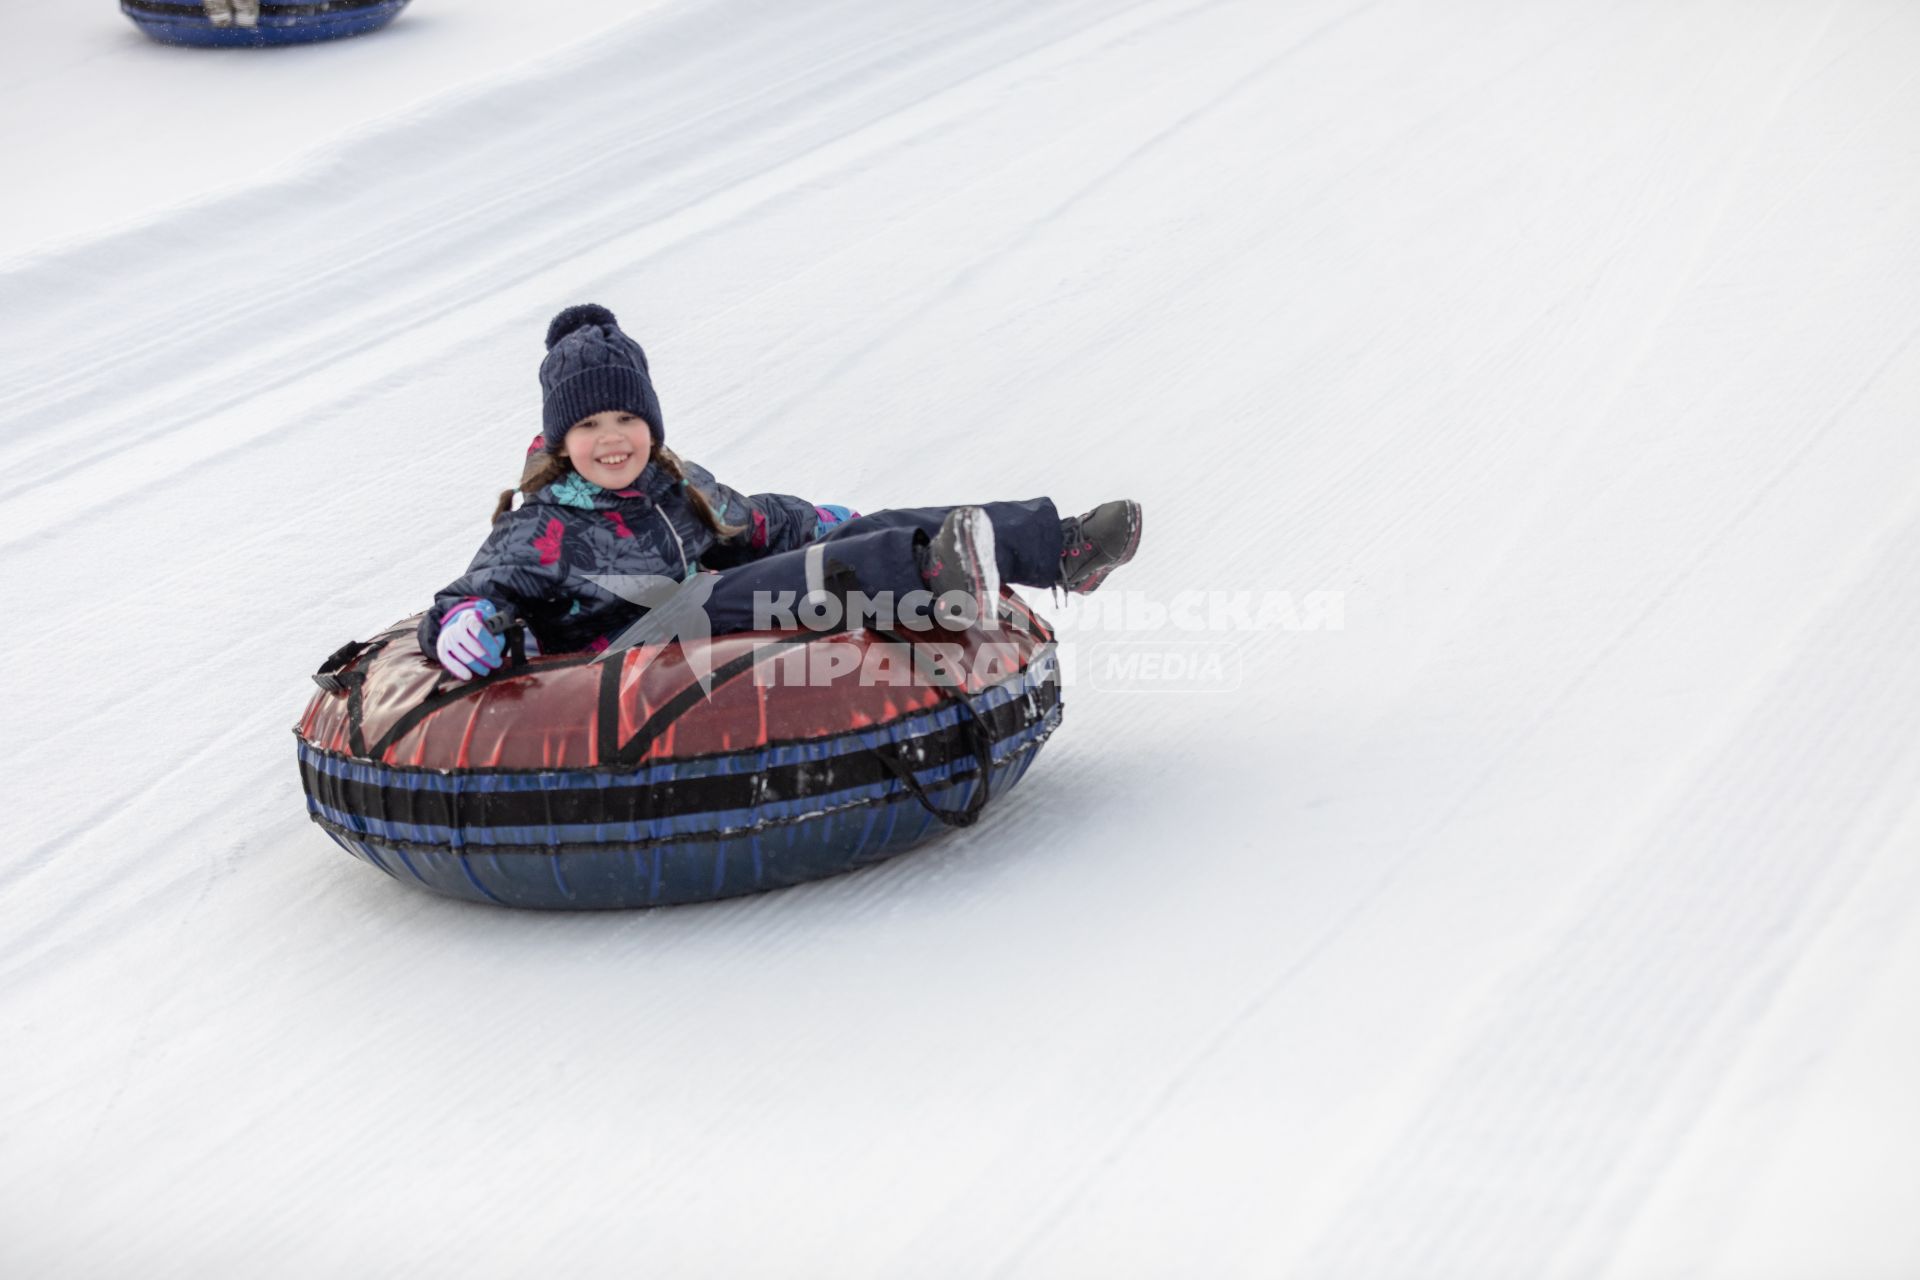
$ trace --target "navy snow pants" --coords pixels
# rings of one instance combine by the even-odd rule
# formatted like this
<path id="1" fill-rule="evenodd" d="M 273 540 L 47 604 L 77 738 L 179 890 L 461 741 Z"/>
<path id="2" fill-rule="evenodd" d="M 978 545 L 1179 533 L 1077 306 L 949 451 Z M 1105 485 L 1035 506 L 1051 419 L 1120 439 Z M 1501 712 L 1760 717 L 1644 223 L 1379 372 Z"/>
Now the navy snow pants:
<path id="1" fill-rule="evenodd" d="M 937 532 L 952 506 L 880 510 L 833 527 L 810 545 L 719 572 L 705 608 L 715 635 L 755 628 L 755 597 L 798 599 L 820 589 L 839 567 L 852 571 L 859 590 L 871 596 L 890 592 L 896 597 L 924 589 L 913 547 Z M 1062 541 L 1058 512 L 1049 497 L 981 504 L 993 528 L 997 564 L 1002 582 L 1039 587 L 1052 586 L 1058 578 Z"/>

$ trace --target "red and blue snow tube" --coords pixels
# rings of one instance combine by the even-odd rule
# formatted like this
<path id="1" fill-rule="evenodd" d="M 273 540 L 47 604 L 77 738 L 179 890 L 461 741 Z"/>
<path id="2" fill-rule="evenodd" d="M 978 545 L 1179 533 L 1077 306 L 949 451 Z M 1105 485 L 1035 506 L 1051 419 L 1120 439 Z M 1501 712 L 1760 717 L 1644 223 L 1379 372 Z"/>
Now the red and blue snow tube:
<path id="1" fill-rule="evenodd" d="M 969 825 L 1019 781 L 1062 718 L 1059 670 L 1052 629 L 1009 590 L 1002 605 L 1015 624 L 992 633 L 760 632 L 716 637 L 705 643 L 706 683 L 681 645 L 535 658 L 469 685 L 454 682 L 416 646 L 416 617 L 336 653 L 315 677 L 321 686 L 296 728 L 300 774 L 311 819 L 348 852 L 397 878 L 455 898 L 519 907 L 571 909 L 626 908 L 725 898 L 834 875 L 900 854 L 949 827 Z"/>
<path id="2" fill-rule="evenodd" d="M 199 0 L 120 0 L 123 13 L 148 36 L 162 43 L 210 47 L 253 47 L 309 43 L 363 34 L 387 25 L 404 9 L 410 0 L 260 0 L 257 26 L 215 25 Z"/>

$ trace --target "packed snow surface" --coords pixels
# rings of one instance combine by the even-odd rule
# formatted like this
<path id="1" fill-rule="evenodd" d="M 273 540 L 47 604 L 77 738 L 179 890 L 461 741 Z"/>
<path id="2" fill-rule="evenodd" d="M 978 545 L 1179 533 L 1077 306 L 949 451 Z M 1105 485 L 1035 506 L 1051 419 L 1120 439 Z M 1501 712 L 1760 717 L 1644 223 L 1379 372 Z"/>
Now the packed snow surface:
<path id="1" fill-rule="evenodd" d="M 0 1272 L 10 1276 L 712 1276 L 1887 1277 L 1920 1269 L 1920 7 L 1907 0 L 1240 0 L 423 0 L 375 37 L 257 54 L 153 46 L 101 0 L 0 15 L 0 576 L 9 608 L 0 817 Z M 983 824 L 860 875 L 707 907 L 569 917 L 475 908 L 412 891 L 345 856 L 306 818 L 289 730 L 328 651 L 416 610 L 467 563 L 536 423 L 539 340 L 553 310 L 587 299 L 610 305 L 650 352 L 671 442 L 734 485 L 871 508 L 1050 493 L 1068 511 L 1127 494 L 1147 508 L 1144 550 L 1102 593 L 1133 612 L 1066 611 L 1067 721 L 1019 790 Z M 1202 672 L 1113 661 L 1120 645 L 1210 657 Z"/>

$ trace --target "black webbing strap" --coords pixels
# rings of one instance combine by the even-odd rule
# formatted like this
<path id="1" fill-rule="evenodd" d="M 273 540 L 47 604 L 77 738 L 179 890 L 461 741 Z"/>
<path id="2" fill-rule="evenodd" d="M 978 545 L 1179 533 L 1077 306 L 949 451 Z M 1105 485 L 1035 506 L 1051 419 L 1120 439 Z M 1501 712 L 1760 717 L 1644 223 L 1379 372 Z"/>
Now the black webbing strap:
<path id="1" fill-rule="evenodd" d="M 312 675 L 315 684 L 328 693 L 344 693 L 348 699 L 348 743 L 353 756 L 377 760 L 391 745 L 434 711 L 473 693 L 498 678 L 515 674 L 526 664 L 523 623 L 508 610 L 501 625 L 490 625 L 489 630 L 506 635 L 505 650 L 507 661 L 501 669 L 482 677 L 433 692 L 397 719 L 370 749 L 364 738 L 362 692 L 370 662 L 405 628 L 392 630 L 370 641 L 351 640 L 333 652 Z M 577 665 L 598 656 L 589 654 L 570 661 L 560 658 L 547 666 Z"/>
<path id="2" fill-rule="evenodd" d="M 795 644 L 809 642 L 824 632 L 798 632 L 756 647 L 713 669 L 704 685 L 699 680 L 685 687 L 654 711 L 628 740 L 619 740 L 620 687 L 624 664 L 619 654 L 609 656 L 601 669 L 597 721 L 597 753 L 600 764 L 635 764 L 673 723 L 716 689 L 751 669 L 760 659 Z"/>
<path id="3" fill-rule="evenodd" d="M 356 752 L 378 761 L 390 747 L 433 713 L 453 703 L 472 696 L 496 682 L 523 674 L 522 668 L 528 665 L 521 637 L 516 634 L 509 641 L 509 662 L 496 670 L 437 690 L 421 700 L 396 719 L 367 752 Z M 553 670 L 588 664 L 598 658 L 599 654 L 582 654 L 576 656 L 542 659 L 542 670 Z M 353 729 L 357 736 L 359 730 L 356 716 Z"/>
<path id="4" fill-rule="evenodd" d="M 357 756 L 365 756 L 365 744 L 362 732 L 363 699 L 362 692 L 366 677 L 366 664 L 390 642 L 391 634 L 368 641 L 349 641 L 331 654 L 313 674 L 312 678 L 321 689 L 331 693 L 345 693 L 348 699 L 348 742 L 350 750 Z"/>
<path id="5" fill-rule="evenodd" d="M 350 640 L 334 651 L 313 674 L 312 678 L 321 689 L 333 693 L 347 692 L 351 677 L 364 674 L 359 672 L 344 672 L 345 668 L 369 646 L 369 641 Z"/>
<path id="6" fill-rule="evenodd" d="M 831 629 L 793 633 L 749 651 L 712 670 L 704 682 L 696 681 L 665 702 L 623 743 L 619 737 L 620 688 L 625 664 L 620 655 L 609 655 L 601 673 L 597 705 L 596 753 L 600 763 L 635 764 L 651 746 L 677 719 L 716 689 L 752 668 L 763 657 L 794 645 L 847 629 L 843 623 Z M 859 585 L 851 568 L 836 560 L 827 562 L 826 589 L 839 593 L 844 603 L 845 594 Z"/>
<path id="7" fill-rule="evenodd" d="M 968 696 L 958 688 L 941 682 L 935 685 L 941 696 L 963 710 L 968 718 L 968 730 L 978 768 L 979 782 L 964 808 L 959 810 L 943 809 L 935 805 L 917 777 L 901 758 L 900 749 L 869 748 L 870 753 L 935 817 L 949 826 L 962 829 L 975 823 L 990 799 L 993 739 L 991 732 Z M 875 629 L 877 634 L 892 642 L 911 646 L 893 631 Z"/>

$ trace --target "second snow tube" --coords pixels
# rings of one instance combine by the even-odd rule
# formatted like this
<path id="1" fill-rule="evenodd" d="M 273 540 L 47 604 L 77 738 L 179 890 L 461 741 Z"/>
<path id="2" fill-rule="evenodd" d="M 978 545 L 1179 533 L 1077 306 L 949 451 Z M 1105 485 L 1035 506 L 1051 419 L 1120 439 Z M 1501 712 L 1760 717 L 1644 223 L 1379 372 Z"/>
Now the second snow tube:
<path id="1" fill-rule="evenodd" d="M 123 13 L 148 36 L 161 43 L 208 47 L 255 47 L 310 43 L 364 34 L 385 26 L 404 9 L 410 0 L 307 0 L 300 2 L 261 0 L 257 26 L 215 26 L 201 3 L 186 0 L 120 0 Z"/>
<path id="2" fill-rule="evenodd" d="M 322 685 L 294 731 L 309 816 L 342 848 L 394 878 L 457 898 L 517 907 L 576 909 L 637 907 L 725 898 L 833 875 L 899 854 L 950 826 L 968 825 L 1019 781 L 1061 718 L 1059 670 L 1051 628 L 1009 590 L 1002 599 L 1017 622 L 984 642 L 976 635 L 770 632 L 715 637 L 706 643 L 707 689 L 681 647 L 540 657 L 469 685 L 456 684 L 416 646 L 416 617 L 335 655 L 316 677 Z M 965 673 L 962 681 L 899 678 L 915 667 Z M 893 663 L 891 679 L 875 681 L 876 659 Z M 938 663 L 923 663 L 934 644 L 946 647 Z"/>

